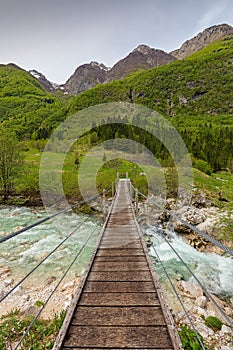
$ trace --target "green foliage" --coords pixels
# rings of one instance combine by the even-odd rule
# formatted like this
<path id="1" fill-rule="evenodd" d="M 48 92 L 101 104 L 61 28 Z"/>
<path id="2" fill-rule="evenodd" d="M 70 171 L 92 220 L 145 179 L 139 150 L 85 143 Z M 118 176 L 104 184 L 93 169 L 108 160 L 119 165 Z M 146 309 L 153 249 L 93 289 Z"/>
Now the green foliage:
<path id="1" fill-rule="evenodd" d="M 17 174 L 20 170 L 20 166 L 22 165 L 22 157 L 19 148 L 18 142 L 15 133 L 0 126 L 0 185 L 3 196 L 3 200 L 6 201 L 12 192 L 14 188 L 15 178 Z"/>
<path id="2" fill-rule="evenodd" d="M 201 350 L 202 348 L 194 331 L 185 326 L 182 326 L 181 329 L 182 330 L 178 332 L 181 340 L 183 349 L 186 350 Z M 201 335 L 199 333 L 199 337 L 203 343 L 203 339 Z"/>
<path id="3" fill-rule="evenodd" d="M 199 159 L 195 161 L 194 166 L 197 169 L 207 174 L 208 175 L 212 175 L 210 174 L 214 171 L 213 170 L 209 164 L 205 161 L 201 159 Z"/>
<path id="4" fill-rule="evenodd" d="M 64 119 L 66 108 L 66 101 L 58 98 L 45 91 L 38 81 L 27 72 L 18 68 L 10 66 L 0 65 L 0 123 L 2 122 L 4 126 L 16 132 L 18 139 L 29 139 L 32 135 L 36 139 L 43 139 L 48 137 L 53 129 Z"/>
<path id="5" fill-rule="evenodd" d="M 205 320 L 205 325 L 215 331 L 221 330 L 222 326 L 222 321 L 217 318 L 217 317 L 212 316 L 208 316 Z"/>
<path id="6" fill-rule="evenodd" d="M 39 308 L 43 306 L 45 304 L 41 301 L 39 300 L 37 301 L 36 301 L 34 305 L 37 307 L 39 307 Z"/>
<path id="7" fill-rule="evenodd" d="M 22 349 L 40 350 L 51 349 L 58 333 L 61 327 L 65 317 L 65 311 L 63 311 L 58 315 L 55 314 L 53 319 L 49 320 L 37 320 L 34 324 L 28 335 L 23 342 Z M 27 317 L 25 318 L 17 311 L 9 314 L 3 317 L 0 321 L 0 349 L 5 350 L 13 348 L 13 343 L 17 342 L 23 336 L 24 332 L 31 323 L 34 317 Z"/>
<path id="8" fill-rule="evenodd" d="M 233 106 L 232 102 L 233 96 L 232 68 L 233 46 L 233 35 L 225 39 L 214 43 L 201 50 L 182 61 L 176 61 L 160 67 L 135 73 L 120 81 L 98 86 L 79 95 L 71 102 L 69 112 L 71 114 L 87 107 L 102 103 L 119 101 L 132 102 L 143 105 L 159 112 L 171 121 L 181 134 L 190 152 L 197 159 L 201 159 L 207 162 L 214 172 L 227 167 L 232 169 L 233 137 Z"/>

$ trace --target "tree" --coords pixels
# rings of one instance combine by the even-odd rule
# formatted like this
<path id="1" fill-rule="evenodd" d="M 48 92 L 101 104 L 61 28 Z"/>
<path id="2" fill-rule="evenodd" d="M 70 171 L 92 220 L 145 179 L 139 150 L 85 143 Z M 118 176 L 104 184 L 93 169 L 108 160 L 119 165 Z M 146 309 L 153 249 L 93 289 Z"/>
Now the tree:
<path id="1" fill-rule="evenodd" d="M 22 165 L 22 157 L 19 150 L 19 144 L 17 139 L 15 133 L 10 131 L 10 130 L 0 126 L 0 180 L 2 188 L 3 200 L 6 201 L 14 188 L 14 184 L 16 176 L 20 169 L 20 165 Z"/>

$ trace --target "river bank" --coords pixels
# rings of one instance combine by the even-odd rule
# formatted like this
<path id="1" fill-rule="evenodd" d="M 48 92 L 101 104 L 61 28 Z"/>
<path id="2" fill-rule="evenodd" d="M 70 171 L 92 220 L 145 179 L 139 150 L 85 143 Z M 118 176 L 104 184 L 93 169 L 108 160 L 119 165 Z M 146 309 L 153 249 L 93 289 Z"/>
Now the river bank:
<path id="1" fill-rule="evenodd" d="M 100 230 L 101 224 L 97 219 L 88 215 L 71 213 L 63 215 L 57 222 L 44 224 L 39 230 L 34 229 L 29 233 L 25 233 L 9 242 L 1 252 L 1 258 L 0 262 L 2 267 L 0 271 L 1 278 L 0 291 L 1 296 L 5 295 L 29 270 L 43 259 L 53 247 L 60 243 L 67 233 L 83 223 L 82 233 L 74 235 L 73 239 L 50 260 L 48 260 L 35 276 L 31 276 L 29 282 L 24 283 L 10 296 L 1 304 L 0 313 L 5 314 L 13 309 L 20 309 L 24 316 L 36 314 L 58 283 L 75 250 L 79 248 L 85 239 L 97 225 Z M 209 344 L 216 344 L 215 349 L 220 350 L 233 349 L 228 345 L 232 339 L 232 332 L 225 324 L 222 330 L 213 334 L 209 328 L 205 326 L 202 316 L 218 315 L 208 301 L 204 299 L 205 295 L 200 291 L 194 296 L 191 290 L 196 290 L 196 285 L 189 274 L 182 266 L 176 257 L 172 255 L 163 239 L 164 232 L 168 235 L 170 240 L 188 264 L 202 280 L 206 287 L 222 304 L 225 312 L 233 319 L 233 286 L 231 285 L 233 268 L 233 260 L 227 257 L 208 252 L 201 251 L 188 243 L 184 236 L 177 235 L 173 230 L 169 229 L 169 221 L 156 222 L 156 217 L 150 218 L 146 226 L 141 215 L 141 230 L 152 238 L 159 253 L 188 308 L 190 314 L 197 329 L 204 337 Z M 46 319 L 52 317 L 68 307 L 76 290 L 94 247 L 99 230 L 87 249 L 58 289 L 54 296 L 49 302 L 41 316 Z M 1 226 L 6 229 L 0 233 L 4 235 L 19 227 L 19 221 L 23 226 L 32 221 L 43 218 L 46 214 L 43 210 L 36 208 L 14 207 L 0 207 Z M 187 324 L 187 319 L 174 296 L 152 251 L 150 250 L 154 265 L 161 282 L 162 288 L 178 328 L 182 325 Z M 141 210 L 145 204 L 141 202 Z M 229 302 L 225 303 L 224 298 Z"/>

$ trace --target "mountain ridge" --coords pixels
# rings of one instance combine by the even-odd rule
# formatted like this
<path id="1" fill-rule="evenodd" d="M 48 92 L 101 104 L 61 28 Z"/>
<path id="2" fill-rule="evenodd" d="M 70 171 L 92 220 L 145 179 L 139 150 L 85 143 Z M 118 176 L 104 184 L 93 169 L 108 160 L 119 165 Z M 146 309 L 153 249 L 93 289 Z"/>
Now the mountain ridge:
<path id="1" fill-rule="evenodd" d="M 173 61 L 183 59 L 196 52 L 215 41 L 233 33 L 233 28 L 230 24 L 223 24 L 215 25 L 205 29 L 192 38 L 187 40 L 179 48 L 168 53 L 162 50 L 153 48 L 145 44 L 141 44 L 131 51 L 128 55 L 117 62 L 111 67 L 107 67 L 102 63 L 94 61 L 89 62 L 77 67 L 74 72 L 67 80 L 64 84 L 56 84 L 49 81 L 43 74 L 36 71 L 37 70 L 28 71 L 33 74 L 35 71 L 39 78 L 36 77 L 41 84 L 47 91 L 52 92 L 59 88 L 65 94 L 70 94 L 77 95 L 99 84 L 103 84 L 124 78 L 138 70 L 145 70 L 173 62 Z"/>

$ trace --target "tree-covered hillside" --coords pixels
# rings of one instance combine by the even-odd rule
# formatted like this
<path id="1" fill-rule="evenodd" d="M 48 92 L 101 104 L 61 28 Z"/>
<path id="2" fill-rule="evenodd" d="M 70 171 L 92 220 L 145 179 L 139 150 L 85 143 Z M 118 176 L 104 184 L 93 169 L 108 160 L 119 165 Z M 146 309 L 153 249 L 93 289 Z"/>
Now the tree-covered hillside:
<path id="1" fill-rule="evenodd" d="M 14 65 L 0 65 L 0 121 L 5 126 L 15 131 L 19 139 L 36 138 L 44 138 L 48 137 L 52 129 L 57 126 L 59 122 L 63 119 L 65 113 L 64 102 L 62 102 L 56 97 L 46 92 L 36 79 L 34 78 L 27 72 Z"/>
<path id="2" fill-rule="evenodd" d="M 176 61 L 161 67 L 133 74 L 126 79 L 98 86 L 76 97 L 71 104 L 69 114 L 95 104 L 117 101 L 125 101 L 144 105 L 159 112 L 167 118 L 176 126 L 183 137 L 190 151 L 196 159 L 201 159 L 209 163 L 214 171 L 228 167 L 232 168 L 233 146 L 233 36 L 229 36 L 220 41 L 217 41 L 198 52 L 181 61 Z"/>

